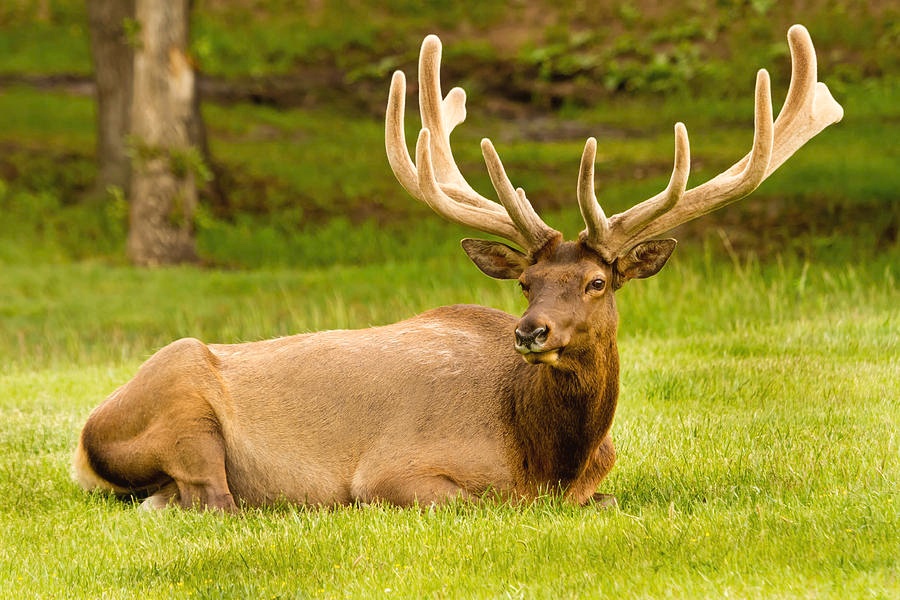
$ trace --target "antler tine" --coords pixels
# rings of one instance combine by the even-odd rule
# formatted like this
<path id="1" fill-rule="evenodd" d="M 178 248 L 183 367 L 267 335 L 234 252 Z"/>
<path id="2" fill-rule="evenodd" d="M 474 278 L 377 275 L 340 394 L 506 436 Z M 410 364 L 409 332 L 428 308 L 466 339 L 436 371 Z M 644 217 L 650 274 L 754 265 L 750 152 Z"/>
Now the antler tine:
<path id="1" fill-rule="evenodd" d="M 750 152 L 730 168 L 705 183 L 685 192 L 669 204 L 668 208 L 659 210 L 647 221 L 642 215 L 647 211 L 647 201 L 609 219 L 610 233 L 599 246 L 608 254 L 621 256 L 642 241 L 659 235 L 679 225 L 736 201 L 751 193 L 776 169 L 804 144 L 830 124 L 840 121 L 844 111 L 831 95 L 824 83 L 817 83 L 815 50 L 808 32 L 802 25 L 794 25 L 788 33 L 792 59 L 792 77 L 785 103 L 777 119 L 773 124 L 770 83 L 767 70 L 761 69 L 757 75 L 755 101 L 754 141 Z M 674 172 L 670 189 L 676 177 Z"/>
<path id="2" fill-rule="evenodd" d="M 448 220 L 469 226 L 475 229 L 507 239 L 525 248 L 530 248 L 529 239 L 525 237 L 506 214 L 499 215 L 495 212 L 479 207 L 453 201 L 442 189 L 436 178 L 436 169 L 433 161 L 431 135 L 429 129 L 421 129 L 416 146 L 417 186 L 421 193 L 418 197 L 440 215 Z"/>
<path id="3" fill-rule="evenodd" d="M 687 130 L 683 123 L 679 122 L 674 126 L 675 145 L 673 170 L 667 187 L 659 194 L 639 205 L 632 210 L 617 215 L 613 223 L 618 223 L 620 228 L 624 233 L 629 235 L 641 230 L 649 223 L 674 207 L 682 197 L 685 191 L 690 171 L 690 148 Z"/>
<path id="4" fill-rule="evenodd" d="M 578 184 L 576 192 L 579 208 L 586 225 L 586 229 L 581 236 L 593 246 L 599 247 L 604 239 L 609 239 L 609 224 L 606 216 L 596 197 L 594 182 L 594 178 L 597 142 L 594 137 L 590 137 L 586 142 L 580 165 Z"/>
<path id="5" fill-rule="evenodd" d="M 640 231 L 655 219 L 672 209 L 683 196 L 690 171 L 690 150 L 686 127 L 680 122 L 675 125 L 675 141 L 674 164 L 668 185 L 662 192 L 624 212 L 607 219 L 596 199 L 594 188 L 594 165 L 596 149 L 596 139 L 588 138 L 580 167 L 578 193 L 578 200 L 587 228 L 580 237 L 600 253 L 608 262 L 614 260 L 622 245 L 630 235 Z"/>
<path id="6" fill-rule="evenodd" d="M 825 84 L 817 81 L 817 61 L 814 46 L 808 31 L 804 26 L 797 24 L 790 28 L 787 35 L 791 54 L 792 66 L 791 81 L 784 105 L 775 122 L 775 145 L 767 174 L 772 172 L 782 164 L 807 141 L 816 135 L 829 125 L 840 121 L 843 117 L 843 108 L 833 97 Z"/>
<path id="7" fill-rule="evenodd" d="M 462 187 L 469 187 L 455 163 L 449 144 L 449 136 L 453 128 L 464 120 L 466 115 L 465 104 L 465 92 L 460 88 L 453 88 L 446 98 L 442 97 L 440 85 L 440 63 L 442 48 L 439 38 L 434 35 L 428 35 L 423 42 L 419 60 L 419 99 L 422 128 L 431 131 L 433 135 L 432 155 L 438 180 L 447 183 L 453 183 Z"/>
<path id="8" fill-rule="evenodd" d="M 441 94 L 439 71 L 442 45 L 436 35 L 428 35 L 423 42 L 419 62 L 419 94 L 422 128 L 416 145 L 416 163 L 412 161 L 405 142 L 403 117 L 405 110 L 405 76 L 399 71 L 393 75 L 385 121 L 385 142 L 389 161 L 397 179 L 409 193 L 449 220 L 507 239 L 530 251 L 536 250 L 558 233 L 540 220 L 523 193 L 509 192 L 512 187 L 494 151 L 491 159 L 485 153 L 485 160 L 503 206 L 478 194 L 464 179 L 453 158 L 449 138 L 453 129 L 466 118 L 465 91 L 455 87 L 443 98 Z"/>
<path id="9" fill-rule="evenodd" d="M 527 239 L 526 247 L 530 249 L 538 249 L 560 234 L 543 222 L 534 210 L 527 198 L 522 188 L 514 188 L 508 177 L 497 153 L 490 139 L 484 138 L 481 143 L 482 153 L 493 185 L 503 206 L 517 228 Z"/>
<path id="10" fill-rule="evenodd" d="M 454 88 L 441 102 L 436 60 L 440 60 L 440 43 L 435 36 L 429 36 L 423 44 L 422 56 L 426 71 L 435 81 L 430 82 L 426 79 L 429 75 L 420 75 L 420 90 L 427 89 L 421 110 L 423 123 L 423 128 L 436 127 L 436 136 L 445 138 L 446 144 L 432 143 L 432 147 L 437 147 L 440 156 L 436 166 L 437 177 L 442 180 L 441 188 L 456 201 L 477 206 L 500 215 L 504 214 L 502 207 L 478 194 L 466 182 L 456 167 L 449 149 L 449 135 L 453 128 L 465 119 L 465 92 L 460 88 Z M 424 202 L 419 190 L 416 166 L 410 157 L 404 135 L 405 127 L 404 121 L 406 88 L 406 79 L 403 71 L 395 71 L 391 82 L 385 121 L 385 143 L 388 160 L 397 179 L 410 195 Z M 434 48 L 435 40 L 437 44 L 437 55 Z"/>
<path id="11" fill-rule="evenodd" d="M 395 71 L 392 77 L 385 119 L 385 144 L 387 157 L 393 172 L 398 180 L 407 192 L 414 197 L 419 198 L 419 192 L 415 165 L 410 157 L 404 136 L 405 128 L 404 120 L 405 108 L 406 83 L 404 73 L 400 71 Z"/>

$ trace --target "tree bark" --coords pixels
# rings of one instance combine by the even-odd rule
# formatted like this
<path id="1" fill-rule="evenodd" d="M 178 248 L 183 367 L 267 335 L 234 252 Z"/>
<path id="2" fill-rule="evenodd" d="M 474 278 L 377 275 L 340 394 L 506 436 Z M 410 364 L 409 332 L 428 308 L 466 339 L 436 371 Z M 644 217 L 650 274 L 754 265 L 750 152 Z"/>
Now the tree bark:
<path id="1" fill-rule="evenodd" d="M 133 93 L 131 108 L 131 150 L 133 158 L 130 191 L 130 217 L 128 243 L 128 255 L 135 264 L 147 266 L 195 261 L 197 257 L 194 238 L 194 219 L 197 202 L 196 174 L 203 155 L 191 142 L 191 132 L 196 129 L 195 76 L 187 54 L 189 38 L 189 0 L 135 0 L 135 17 L 138 29 L 134 54 Z"/>
<path id="2" fill-rule="evenodd" d="M 101 198 L 111 185 L 125 193 L 129 189 L 131 166 L 127 151 L 127 136 L 130 130 L 131 103 L 132 97 L 133 49 L 127 38 L 126 23 L 134 21 L 134 0 L 87 0 L 87 8 L 91 49 L 96 87 L 97 115 L 97 145 L 96 149 L 98 168 L 95 194 Z"/>

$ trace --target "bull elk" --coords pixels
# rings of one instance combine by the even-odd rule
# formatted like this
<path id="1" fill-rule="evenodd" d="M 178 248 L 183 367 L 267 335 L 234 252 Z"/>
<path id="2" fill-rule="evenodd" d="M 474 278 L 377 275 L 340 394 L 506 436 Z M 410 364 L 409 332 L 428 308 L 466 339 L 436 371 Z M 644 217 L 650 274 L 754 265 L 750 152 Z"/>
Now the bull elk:
<path id="1" fill-rule="evenodd" d="M 754 139 L 751 151 L 726 171 L 688 191 L 689 147 L 685 125 L 675 124 L 674 169 L 663 192 L 608 218 L 597 202 L 594 189 L 595 138 L 587 139 L 580 166 L 576 197 L 587 228 L 572 242 L 541 221 L 522 190 L 511 185 L 492 143 L 486 138 L 480 144 L 499 204 L 477 193 L 460 174 L 451 152 L 449 134 L 465 117 L 465 92 L 457 87 L 442 97 L 439 79 L 441 44 L 436 35 L 424 38 L 419 61 L 419 98 L 422 124 L 412 161 L 404 137 L 405 76 L 399 71 L 393 74 L 386 114 L 386 150 L 392 170 L 405 190 L 447 219 L 507 240 L 520 249 L 497 241 L 463 239 L 464 252 L 491 278 L 518 280 L 529 304 L 521 318 L 481 306 L 460 305 L 437 308 L 396 324 L 361 330 L 325 331 L 242 344 L 208 344 L 184 338 L 161 349 L 141 366 L 134 378 L 112 393 L 86 420 L 74 458 L 74 477 L 84 488 L 147 496 L 144 505 L 153 509 L 170 505 L 232 510 L 284 501 L 318 506 L 383 501 L 405 506 L 493 496 L 524 501 L 546 493 L 559 494 L 574 504 L 611 500 L 595 493 L 616 459 L 610 431 L 620 388 L 615 291 L 631 279 L 651 277 L 663 267 L 676 245 L 675 239 L 654 239 L 670 229 L 746 196 L 808 140 L 842 117 L 843 110 L 817 78 L 815 51 L 806 28 L 795 24 L 788 32 L 792 61 L 791 82 L 783 108 L 773 123 L 769 76 L 761 69 L 756 78 Z"/>

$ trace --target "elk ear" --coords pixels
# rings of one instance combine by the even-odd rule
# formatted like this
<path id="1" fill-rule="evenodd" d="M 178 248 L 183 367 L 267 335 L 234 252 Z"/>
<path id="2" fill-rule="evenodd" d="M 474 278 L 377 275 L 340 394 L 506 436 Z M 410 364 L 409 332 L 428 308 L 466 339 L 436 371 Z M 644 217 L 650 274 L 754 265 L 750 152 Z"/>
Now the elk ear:
<path id="1" fill-rule="evenodd" d="M 652 240 L 640 243 L 632 249 L 624 256 L 620 257 L 616 260 L 615 267 L 617 275 L 617 288 L 622 286 L 627 280 L 646 278 L 656 274 L 664 266 L 674 250 L 677 243 L 676 239 L 666 239 L 662 240 Z"/>
<path id="2" fill-rule="evenodd" d="M 528 257 L 520 251 L 500 242 L 482 240 L 466 238 L 461 241 L 462 248 L 479 269 L 488 276 L 498 279 L 517 279 L 530 264 Z"/>

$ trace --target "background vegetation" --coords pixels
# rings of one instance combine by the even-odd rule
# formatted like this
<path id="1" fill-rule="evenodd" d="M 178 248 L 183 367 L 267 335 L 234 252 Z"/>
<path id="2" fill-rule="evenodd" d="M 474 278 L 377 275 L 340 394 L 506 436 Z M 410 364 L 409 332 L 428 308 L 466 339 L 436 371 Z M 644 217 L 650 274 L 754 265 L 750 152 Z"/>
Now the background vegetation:
<path id="1" fill-rule="evenodd" d="M 197 0 L 193 50 L 203 74 L 204 113 L 229 196 L 227 204 L 206 203 L 197 224 L 206 268 L 135 270 L 124 263 L 125 200 L 119 193 L 93 190 L 93 117 L 84 7 L 76 0 L 14 0 L 0 6 L 0 535 L 0 597 L 144 597 L 149 594 L 211 597 L 401 596 L 566 597 L 583 596 L 896 597 L 900 588 L 900 447 L 900 322 L 898 276 L 900 89 L 898 8 L 891 2 L 692 1 L 676 6 L 641 0 L 592 3 L 390 3 Z M 583 139 L 599 137 L 598 192 L 609 213 L 661 190 L 671 167 L 673 122 L 683 120 L 691 133 L 694 186 L 733 163 L 751 145 L 753 73 L 763 65 L 773 73 L 776 104 L 785 94 L 789 69 L 784 33 L 794 21 L 808 25 L 819 53 L 820 75 L 846 109 L 846 118 L 808 144 L 750 198 L 682 229 L 675 258 L 657 278 L 629 285 L 619 293 L 623 390 L 615 429 L 620 461 L 602 490 L 620 498 L 618 513 L 573 509 L 548 500 L 528 508 L 458 506 L 432 512 L 372 508 L 311 511 L 282 507 L 233 518 L 174 512 L 149 516 L 115 500 L 84 494 L 68 478 L 68 459 L 85 416 L 156 348 L 182 335 L 230 343 L 322 328 L 360 327 L 394 321 L 436 305 L 472 301 L 519 313 L 524 306 L 513 286 L 484 279 L 457 248 L 465 231 L 442 221 L 401 192 L 383 157 L 381 114 L 390 70 L 401 67 L 411 76 L 422 35 L 437 31 L 445 41 L 446 84 L 468 89 L 469 119 L 453 137 L 458 160 L 477 189 L 490 190 L 476 144 L 483 135 L 494 139 L 514 182 L 525 188 L 548 222 L 573 236 L 581 227 L 573 192 Z"/>

